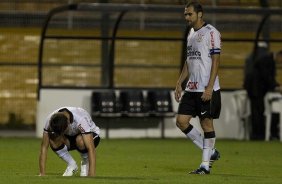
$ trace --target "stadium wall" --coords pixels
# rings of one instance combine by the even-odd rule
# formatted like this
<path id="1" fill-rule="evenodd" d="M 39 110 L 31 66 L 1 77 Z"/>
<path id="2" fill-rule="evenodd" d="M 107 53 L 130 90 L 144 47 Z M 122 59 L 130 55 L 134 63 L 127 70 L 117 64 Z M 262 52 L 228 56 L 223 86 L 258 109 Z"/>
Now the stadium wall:
<path id="1" fill-rule="evenodd" d="M 76 106 L 81 107 L 91 113 L 91 95 L 94 90 L 88 89 L 83 90 L 57 89 L 40 89 L 40 95 L 41 97 L 37 104 L 36 133 L 37 138 L 42 136 L 43 129 L 47 115 L 56 109 L 60 108 L 62 106 Z M 236 115 L 235 102 L 233 96 L 235 92 L 229 91 L 222 91 L 222 109 L 220 118 L 217 120 L 215 120 L 215 126 L 217 138 L 228 139 L 243 139 L 244 131 L 243 124 L 241 124 L 240 118 Z M 109 138 L 161 138 L 161 124 L 159 127 L 141 128 L 125 128 L 111 129 L 110 127 L 109 134 Z M 166 138 L 175 138 L 185 136 L 175 127 L 175 118 L 166 118 L 164 122 L 165 126 L 164 134 Z M 178 106 L 177 102 L 173 99 L 173 91 L 171 91 L 173 102 L 173 108 L 175 112 Z M 104 138 L 106 133 L 106 129 L 101 128 L 101 137 Z M 198 128 L 198 119 L 193 119 L 192 124 Z M 94 118 L 93 118 L 95 123 L 95 116 Z M 123 123 L 122 121 L 117 123 Z"/>

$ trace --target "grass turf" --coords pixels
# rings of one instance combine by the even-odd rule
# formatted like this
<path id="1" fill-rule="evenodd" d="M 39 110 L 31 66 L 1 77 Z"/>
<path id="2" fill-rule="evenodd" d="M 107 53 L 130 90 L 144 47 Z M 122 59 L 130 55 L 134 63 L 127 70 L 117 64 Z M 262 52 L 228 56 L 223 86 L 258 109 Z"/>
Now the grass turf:
<path id="1" fill-rule="evenodd" d="M 215 163 L 211 175 L 206 176 L 192 175 L 188 175 L 187 172 L 197 168 L 201 159 L 200 150 L 195 147 L 191 142 L 184 139 L 120 139 L 102 140 L 97 150 L 97 174 L 96 178 L 82 178 L 77 175 L 72 177 L 62 177 L 61 175 L 67 166 L 49 149 L 47 164 L 47 176 L 43 177 L 38 177 L 38 158 L 40 143 L 40 139 L 26 138 L 0 138 L 0 146 L 1 150 L 0 155 L 0 183 L 29 183 L 27 184 L 60 183 L 64 182 L 71 183 L 123 183 L 127 184 L 137 183 L 212 183 L 227 183 L 231 184 L 260 183 L 266 184 L 281 183 L 282 179 L 282 174 L 280 171 L 282 160 L 281 154 L 282 150 L 281 142 L 254 142 L 223 140 L 217 140 L 217 148 L 221 151 L 222 158 Z M 79 154 L 75 150 L 72 154 L 79 164 Z"/>

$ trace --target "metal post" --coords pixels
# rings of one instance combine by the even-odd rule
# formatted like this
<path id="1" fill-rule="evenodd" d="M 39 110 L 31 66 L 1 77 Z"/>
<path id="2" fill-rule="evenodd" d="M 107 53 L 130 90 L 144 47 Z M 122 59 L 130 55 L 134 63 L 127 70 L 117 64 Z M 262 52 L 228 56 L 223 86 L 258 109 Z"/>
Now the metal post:
<path id="1" fill-rule="evenodd" d="M 270 47 L 269 43 L 270 35 L 270 29 L 271 21 L 269 17 L 265 22 L 264 25 L 262 32 L 262 36 L 265 41 L 267 44 L 267 49 L 271 48 Z M 262 8 L 269 8 L 269 4 L 267 0 L 260 0 L 260 4 Z"/>
<path id="2" fill-rule="evenodd" d="M 68 11 L 68 21 L 67 26 L 68 24 L 68 29 L 71 29 L 73 26 L 73 13 L 70 11 Z M 72 4 L 73 2 L 73 0 L 68 0 L 68 4 Z"/>
<path id="3" fill-rule="evenodd" d="M 101 50 L 101 63 L 102 67 L 101 74 L 101 86 L 104 87 L 109 87 L 110 83 L 109 72 L 110 74 L 109 57 L 109 40 L 107 39 L 102 39 Z M 104 38 L 108 38 L 109 36 L 110 28 L 109 17 L 109 13 L 107 12 L 100 12 L 102 13 L 101 28 L 101 37 Z M 100 3 L 108 3 L 108 0 L 100 0 Z"/>

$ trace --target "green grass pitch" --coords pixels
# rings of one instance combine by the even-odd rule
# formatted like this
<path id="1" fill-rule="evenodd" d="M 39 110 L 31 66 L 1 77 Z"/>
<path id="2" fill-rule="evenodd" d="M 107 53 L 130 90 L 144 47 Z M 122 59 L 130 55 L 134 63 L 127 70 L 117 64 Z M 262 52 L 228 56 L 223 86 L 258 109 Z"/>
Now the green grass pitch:
<path id="1" fill-rule="evenodd" d="M 186 173 L 198 167 L 201 159 L 200 150 L 189 141 L 185 139 L 112 139 L 108 140 L 102 139 L 97 150 L 97 174 L 96 178 L 82 178 L 77 175 L 72 177 L 62 177 L 61 175 L 67 166 L 49 149 L 47 164 L 47 176 L 43 177 L 38 177 L 38 159 L 40 143 L 40 139 L 30 138 L 0 138 L 0 183 L 7 184 L 15 183 L 40 184 L 63 183 L 74 184 L 91 183 L 104 183 L 108 184 L 115 183 L 133 184 L 153 183 L 158 184 L 165 183 L 169 184 L 188 183 L 192 183 L 217 184 L 222 183 L 235 184 L 256 183 L 267 184 L 282 183 L 282 174 L 281 170 L 282 156 L 282 144 L 276 141 L 268 142 L 263 142 L 220 140 L 217 141 L 217 147 L 221 153 L 221 159 L 214 164 L 211 175 L 189 175 Z M 79 154 L 73 150 L 72 154 L 79 164 Z"/>

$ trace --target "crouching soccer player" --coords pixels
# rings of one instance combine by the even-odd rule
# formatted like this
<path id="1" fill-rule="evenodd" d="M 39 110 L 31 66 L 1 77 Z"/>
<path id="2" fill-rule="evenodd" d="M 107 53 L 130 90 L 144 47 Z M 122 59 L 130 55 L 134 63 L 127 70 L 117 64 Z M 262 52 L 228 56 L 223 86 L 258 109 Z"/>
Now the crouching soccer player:
<path id="1" fill-rule="evenodd" d="M 49 145 L 54 152 L 64 161 L 68 164 L 63 176 L 71 176 L 78 171 L 78 167 L 75 161 L 69 152 L 72 150 L 76 150 L 80 153 L 81 157 L 81 169 L 80 176 L 95 176 L 96 172 L 96 147 L 98 146 L 100 139 L 99 135 L 100 131 L 99 127 L 96 126 L 88 112 L 81 108 L 73 107 L 62 107 L 49 115 L 46 122 L 43 134 L 39 159 L 40 176 L 44 176 L 45 174 L 47 155 Z"/>

